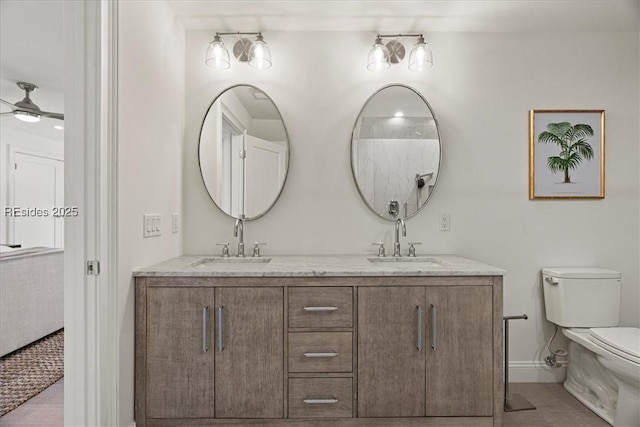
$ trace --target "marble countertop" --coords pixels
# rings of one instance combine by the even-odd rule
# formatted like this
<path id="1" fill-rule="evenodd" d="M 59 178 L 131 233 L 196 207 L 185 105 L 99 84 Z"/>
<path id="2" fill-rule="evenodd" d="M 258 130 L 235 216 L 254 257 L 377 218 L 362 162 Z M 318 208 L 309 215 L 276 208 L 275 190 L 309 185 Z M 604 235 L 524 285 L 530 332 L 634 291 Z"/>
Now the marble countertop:
<path id="1" fill-rule="evenodd" d="M 454 255 L 420 255 L 415 258 L 404 257 L 398 258 L 387 257 L 381 261 L 376 256 L 366 255 L 314 255 L 296 256 L 274 255 L 255 259 L 250 257 L 239 259 L 234 257 L 226 258 L 211 256 L 183 256 L 171 259 L 149 267 L 134 271 L 133 276 L 138 277 L 169 276 L 178 277 L 347 277 L 370 276 L 504 276 L 507 271 L 477 261 Z"/>

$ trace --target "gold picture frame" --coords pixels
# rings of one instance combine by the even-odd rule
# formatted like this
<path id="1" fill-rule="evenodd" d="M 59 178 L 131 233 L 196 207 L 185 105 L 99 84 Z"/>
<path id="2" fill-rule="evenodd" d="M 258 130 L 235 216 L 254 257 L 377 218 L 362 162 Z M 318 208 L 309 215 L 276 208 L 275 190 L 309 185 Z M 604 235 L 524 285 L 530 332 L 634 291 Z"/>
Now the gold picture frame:
<path id="1" fill-rule="evenodd" d="M 605 195 L 605 110 L 529 110 L 529 199 L 603 199 Z"/>

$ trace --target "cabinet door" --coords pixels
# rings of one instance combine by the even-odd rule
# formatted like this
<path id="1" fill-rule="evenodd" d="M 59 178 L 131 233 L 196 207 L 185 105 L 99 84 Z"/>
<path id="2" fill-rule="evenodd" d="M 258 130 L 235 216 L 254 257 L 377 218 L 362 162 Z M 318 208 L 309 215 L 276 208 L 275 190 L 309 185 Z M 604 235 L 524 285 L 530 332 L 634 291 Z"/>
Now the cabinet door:
<path id="1" fill-rule="evenodd" d="M 427 313 L 426 380 L 426 416 L 491 416 L 493 399 L 492 304 L 492 286 L 437 286 L 426 288 Z"/>
<path id="2" fill-rule="evenodd" d="M 147 292 L 147 374 L 146 393 L 147 397 L 146 416 L 150 418 L 208 418 L 214 415 L 214 350 L 211 341 L 213 334 L 214 288 L 204 288 L 148 287 Z"/>
<path id="3" fill-rule="evenodd" d="M 216 377 L 216 418 L 282 418 L 284 414 L 284 376 L 283 343 L 284 337 L 283 288 L 270 287 L 266 288 L 216 288 L 216 310 L 217 324 L 215 373 Z M 218 347 L 222 343 L 222 350 Z M 222 334 L 218 335 L 221 328 Z"/>
<path id="4" fill-rule="evenodd" d="M 361 287 L 358 291 L 358 417 L 388 417 L 425 416 L 425 352 L 418 349 L 418 341 L 422 341 L 422 337 L 418 338 L 419 325 L 419 305 L 424 315 L 425 291 L 423 287 Z"/>

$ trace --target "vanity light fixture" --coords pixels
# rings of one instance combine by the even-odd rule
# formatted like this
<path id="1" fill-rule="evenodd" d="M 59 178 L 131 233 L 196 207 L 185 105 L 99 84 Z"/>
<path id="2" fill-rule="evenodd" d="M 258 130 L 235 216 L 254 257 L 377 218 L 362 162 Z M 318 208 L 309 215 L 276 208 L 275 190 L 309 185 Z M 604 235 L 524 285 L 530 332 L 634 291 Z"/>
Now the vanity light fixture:
<path id="1" fill-rule="evenodd" d="M 233 46 L 233 53 L 236 59 L 241 62 L 248 62 L 250 66 L 259 69 L 266 69 L 270 68 L 272 64 L 270 51 L 260 32 L 216 32 L 214 39 L 209 45 L 207 49 L 205 63 L 215 70 L 224 70 L 230 68 L 230 58 L 229 53 L 221 37 L 229 35 L 236 35 L 238 39 Z M 245 37 L 240 37 L 246 35 L 255 35 L 257 38 L 253 42 Z"/>
<path id="2" fill-rule="evenodd" d="M 367 69 L 370 71 L 381 71 L 390 67 L 390 52 L 388 48 L 382 42 L 381 35 L 378 35 L 370 52 L 369 53 L 367 61 Z"/>
<path id="3" fill-rule="evenodd" d="M 433 57 L 431 49 L 425 41 L 422 34 L 400 34 L 384 35 L 378 34 L 376 38 L 373 46 L 369 53 L 367 61 L 367 69 L 371 71 L 381 71 L 388 68 L 393 64 L 400 63 L 404 59 L 406 52 L 404 45 L 397 38 L 417 37 L 417 42 L 413 47 L 409 55 L 409 69 L 413 71 L 423 71 L 429 68 L 433 65 Z M 390 41 L 385 45 L 382 41 L 383 38 L 394 38 Z"/>

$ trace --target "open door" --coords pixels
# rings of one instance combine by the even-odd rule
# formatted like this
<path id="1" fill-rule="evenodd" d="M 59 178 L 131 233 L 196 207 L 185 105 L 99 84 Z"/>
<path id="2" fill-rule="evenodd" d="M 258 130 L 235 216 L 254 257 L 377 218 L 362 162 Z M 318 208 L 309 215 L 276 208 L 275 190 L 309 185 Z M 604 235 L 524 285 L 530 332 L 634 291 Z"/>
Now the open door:
<path id="1" fill-rule="evenodd" d="M 245 187 L 244 204 L 246 217 L 251 218 L 265 211 L 277 199 L 286 171 L 286 143 L 269 141 L 249 135 L 245 135 Z"/>

